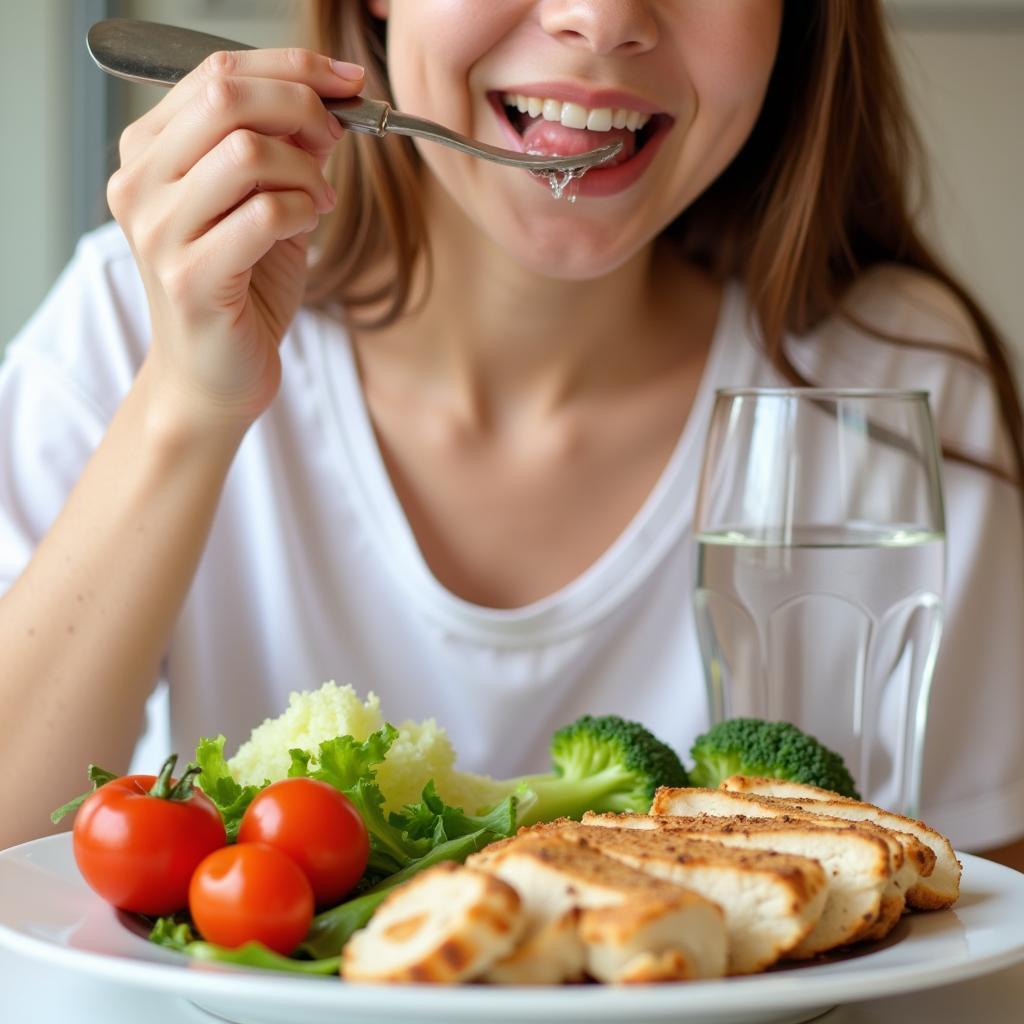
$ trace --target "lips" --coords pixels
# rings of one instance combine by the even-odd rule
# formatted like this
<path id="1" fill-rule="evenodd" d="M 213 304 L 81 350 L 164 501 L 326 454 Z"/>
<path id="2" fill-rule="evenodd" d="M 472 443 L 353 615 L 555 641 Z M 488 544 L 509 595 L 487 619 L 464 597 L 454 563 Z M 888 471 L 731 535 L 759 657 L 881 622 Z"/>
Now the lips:
<path id="1" fill-rule="evenodd" d="M 662 141 L 675 121 L 670 115 L 657 111 L 647 102 L 620 92 L 588 92 L 550 84 L 541 84 L 514 90 L 490 93 L 488 97 L 504 135 L 512 146 L 520 151 L 552 155 L 576 155 L 620 140 L 623 148 L 605 164 L 590 170 L 578 183 L 578 195 L 593 197 L 617 194 L 635 183 L 651 163 Z M 546 188 L 546 181 L 541 177 L 538 182 Z"/>

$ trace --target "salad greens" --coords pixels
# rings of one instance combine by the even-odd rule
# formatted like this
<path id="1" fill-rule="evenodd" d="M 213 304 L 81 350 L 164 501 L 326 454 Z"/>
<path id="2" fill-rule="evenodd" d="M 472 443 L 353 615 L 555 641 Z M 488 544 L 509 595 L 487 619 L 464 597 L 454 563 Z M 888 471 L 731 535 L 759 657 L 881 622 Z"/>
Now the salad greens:
<path id="1" fill-rule="evenodd" d="M 151 941 L 205 960 L 313 974 L 338 972 L 340 951 L 350 936 L 366 924 L 390 890 L 421 870 L 446 860 L 460 861 L 494 841 L 512 835 L 516 828 L 518 796 L 511 793 L 483 815 L 471 815 L 442 801 L 432 780 L 423 789 L 420 803 L 404 806 L 399 812 L 385 812 L 385 798 L 376 780 L 376 771 L 399 732 L 388 723 L 362 741 L 344 735 L 322 742 L 315 753 L 293 747 L 288 777 L 308 777 L 328 783 L 352 801 L 367 827 L 371 848 L 367 870 L 355 896 L 315 917 L 309 933 L 298 952 L 309 959 L 282 957 L 258 943 L 249 943 L 235 951 L 197 940 L 189 924 L 174 917 L 159 918 L 151 931 Z M 244 811 L 264 786 L 239 784 L 232 775 L 224 755 L 224 736 L 200 739 L 195 759 L 201 770 L 196 783 L 216 805 L 223 818 L 229 842 L 235 842 Z"/>
<path id="2" fill-rule="evenodd" d="M 393 888 L 405 882 L 418 872 L 444 861 L 462 862 L 470 855 L 502 837 L 485 828 L 439 844 L 421 858 L 412 862 L 404 869 L 385 879 L 362 894 L 314 917 L 309 933 L 299 948 L 300 952 L 320 959 L 339 953 L 354 932 L 366 925 L 379 905 Z"/>
<path id="3" fill-rule="evenodd" d="M 196 783 L 217 807 L 221 814 L 229 842 L 236 842 L 242 816 L 252 800 L 269 782 L 264 782 L 263 786 L 251 785 L 241 786 L 233 777 L 228 767 L 223 751 L 226 740 L 222 734 L 215 738 L 201 738 L 196 750 L 195 762 L 202 768 Z"/>
<path id="4" fill-rule="evenodd" d="M 320 959 L 301 960 L 283 956 L 274 952 L 259 942 L 249 942 L 235 949 L 230 949 L 197 939 L 190 925 L 186 922 L 180 922 L 171 916 L 157 920 L 149 937 L 152 942 L 203 961 L 312 975 L 336 975 L 340 969 L 340 956 L 332 956 Z"/>
<path id="5" fill-rule="evenodd" d="M 370 853 L 365 876 L 346 901 L 315 916 L 306 938 L 291 957 L 281 957 L 256 942 L 232 951 L 198 940 L 188 925 L 173 917 L 159 919 L 151 934 L 152 941 L 206 960 L 306 973 L 337 973 L 342 948 L 354 932 L 364 926 L 391 890 L 424 869 L 446 860 L 460 861 L 494 841 L 513 835 L 519 825 L 560 815 L 579 816 L 585 809 L 646 811 L 657 785 L 686 785 L 686 773 L 677 756 L 640 725 L 612 716 L 584 717 L 555 733 L 552 739 L 553 773 L 506 780 L 488 780 L 495 794 L 493 805 L 474 814 L 445 802 L 433 777 L 421 788 L 419 801 L 392 810 L 377 774 L 401 732 L 387 722 L 361 740 L 346 734 L 323 740 L 314 750 L 289 747 L 287 777 L 319 779 L 343 793 L 359 812 L 369 835 Z M 241 784 L 224 756 L 224 736 L 200 740 L 195 759 L 201 770 L 197 783 L 222 813 L 229 843 L 235 841 L 246 808 L 270 780 L 257 785 L 252 770 Z"/>
<path id="6" fill-rule="evenodd" d="M 517 796 L 508 796 L 483 816 L 473 816 L 443 803 L 431 781 L 423 790 L 421 802 L 386 814 L 384 796 L 376 780 L 376 771 L 399 732 L 387 724 L 361 742 L 347 735 L 322 742 L 316 754 L 298 749 L 290 749 L 291 764 L 287 777 L 307 777 L 326 782 L 344 794 L 356 806 L 369 832 L 371 851 L 368 872 L 373 883 L 405 869 L 450 840 L 486 830 L 497 838 L 511 835 L 516 825 Z M 224 736 L 200 741 L 195 757 L 202 770 L 197 783 L 220 809 L 230 841 L 237 837 L 238 827 L 246 808 L 262 787 L 236 783 L 223 756 Z"/>

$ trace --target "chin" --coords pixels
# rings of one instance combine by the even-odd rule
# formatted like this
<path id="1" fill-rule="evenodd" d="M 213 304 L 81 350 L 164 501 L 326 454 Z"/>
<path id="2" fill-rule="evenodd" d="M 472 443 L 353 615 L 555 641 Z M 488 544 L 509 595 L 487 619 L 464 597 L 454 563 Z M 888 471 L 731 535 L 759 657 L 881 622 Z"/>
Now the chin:
<path id="1" fill-rule="evenodd" d="M 647 245 L 656 232 L 640 230 L 640 224 L 632 228 L 619 217 L 610 217 L 606 206 L 590 205 L 581 200 L 574 205 L 542 194 L 517 210 L 512 203 L 497 216 L 486 210 L 478 222 L 497 245 L 522 267 L 546 278 L 570 281 L 584 281 L 602 278 L 626 263 Z"/>

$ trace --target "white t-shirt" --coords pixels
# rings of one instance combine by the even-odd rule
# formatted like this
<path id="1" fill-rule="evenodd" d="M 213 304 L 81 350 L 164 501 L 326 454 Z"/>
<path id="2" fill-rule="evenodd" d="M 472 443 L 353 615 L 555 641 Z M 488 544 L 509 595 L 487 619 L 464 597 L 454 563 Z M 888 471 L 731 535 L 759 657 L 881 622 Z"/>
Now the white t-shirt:
<path id="1" fill-rule="evenodd" d="M 340 325 L 313 310 L 300 311 L 282 346 L 283 382 L 275 402 L 246 435 L 228 477 L 203 558 L 162 661 L 171 733 L 152 758 L 163 756 L 167 742 L 186 754 L 199 736 L 224 732 L 232 750 L 257 723 L 284 710 L 289 692 L 333 679 L 379 695 L 389 720 L 435 718 L 450 734 L 462 768 L 504 777 L 546 768 L 550 733 L 583 713 L 616 713 L 644 722 L 682 753 L 707 723 L 702 672 L 692 612 L 694 572 L 691 523 L 704 434 L 716 387 L 782 383 L 759 351 L 741 286 L 728 286 L 707 364 L 689 419 L 657 484 L 626 530 L 586 572 L 556 593 L 525 607 L 502 611 L 475 606 L 444 589 L 425 563 L 389 479 L 367 414 L 349 341 Z M 963 848 L 981 848 L 1024 834 L 1024 540 L 1017 492 L 991 474 L 950 462 L 945 467 L 948 543 L 947 621 L 932 693 L 922 814 Z M 140 366 L 148 344 L 148 310 L 136 267 L 120 229 L 113 224 L 87 236 L 46 301 L 5 353 L 0 382 L 0 593 L 13 582 L 57 514 Z M 796 366 L 821 385 L 926 387 L 943 437 L 983 457 L 1010 466 L 992 391 L 982 373 L 967 362 L 879 342 L 839 324 L 827 324 L 789 348 Z M 883 329 L 967 348 L 978 346 L 968 320 L 946 292 L 918 275 L 893 269 L 875 273 L 854 296 L 858 315 Z"/>

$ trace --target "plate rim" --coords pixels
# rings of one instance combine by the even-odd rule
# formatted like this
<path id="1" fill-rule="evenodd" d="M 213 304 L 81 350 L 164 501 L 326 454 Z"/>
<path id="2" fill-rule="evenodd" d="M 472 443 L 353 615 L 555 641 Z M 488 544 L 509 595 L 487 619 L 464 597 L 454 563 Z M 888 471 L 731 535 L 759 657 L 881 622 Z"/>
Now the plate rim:
<path id="1" fill-rule="evenodd" d="M 1005 948 L 937 961 L 888 965 L 882 973 L 869 966 L 849 969 L 840 974 L 814 975 L 812 966 L 797 971 L 649 986 L 467 986 L 330 984 L 330 979 L 286 976 L 259 970 L 197 964 L 183 956 L 154 947 L 155 959 L 143 959 L 72 947 L 16 929 L 3 920 L 0 907 L 0 948 L 119 984 L 173 994 L 185 999 L 245 1000 L 276 1004 L 294 1011 L 303 1008 L 367 1014 L 415 1011 L 418 1019 L 452 1020 L 452 996 L 457 993 L 461 1012 L 495 1021 L 520 1019 L 543 999 L 545 1012 L 573 1009 L 601 1021 L 631 1012 L 662 1013 L 686 1011 L 687 1017 L 712 1012 L 744 1012 L 758 1005 L 781 1011 L 853 1002 L 938 988 L 997 972 L 1024 959 L 1024 934 Z M 1013 869 L 973 855 L 957 852 L 965 873 L 1018 876 Z M 60 833 L 0 851 L 0 874 L 4 860 L 31 850 L 70 843 L 70 833 Z M 1024 900 L 1024 877 L 1012 879 Z M 79 878 L 69 879 L 100 903 Z"/>

